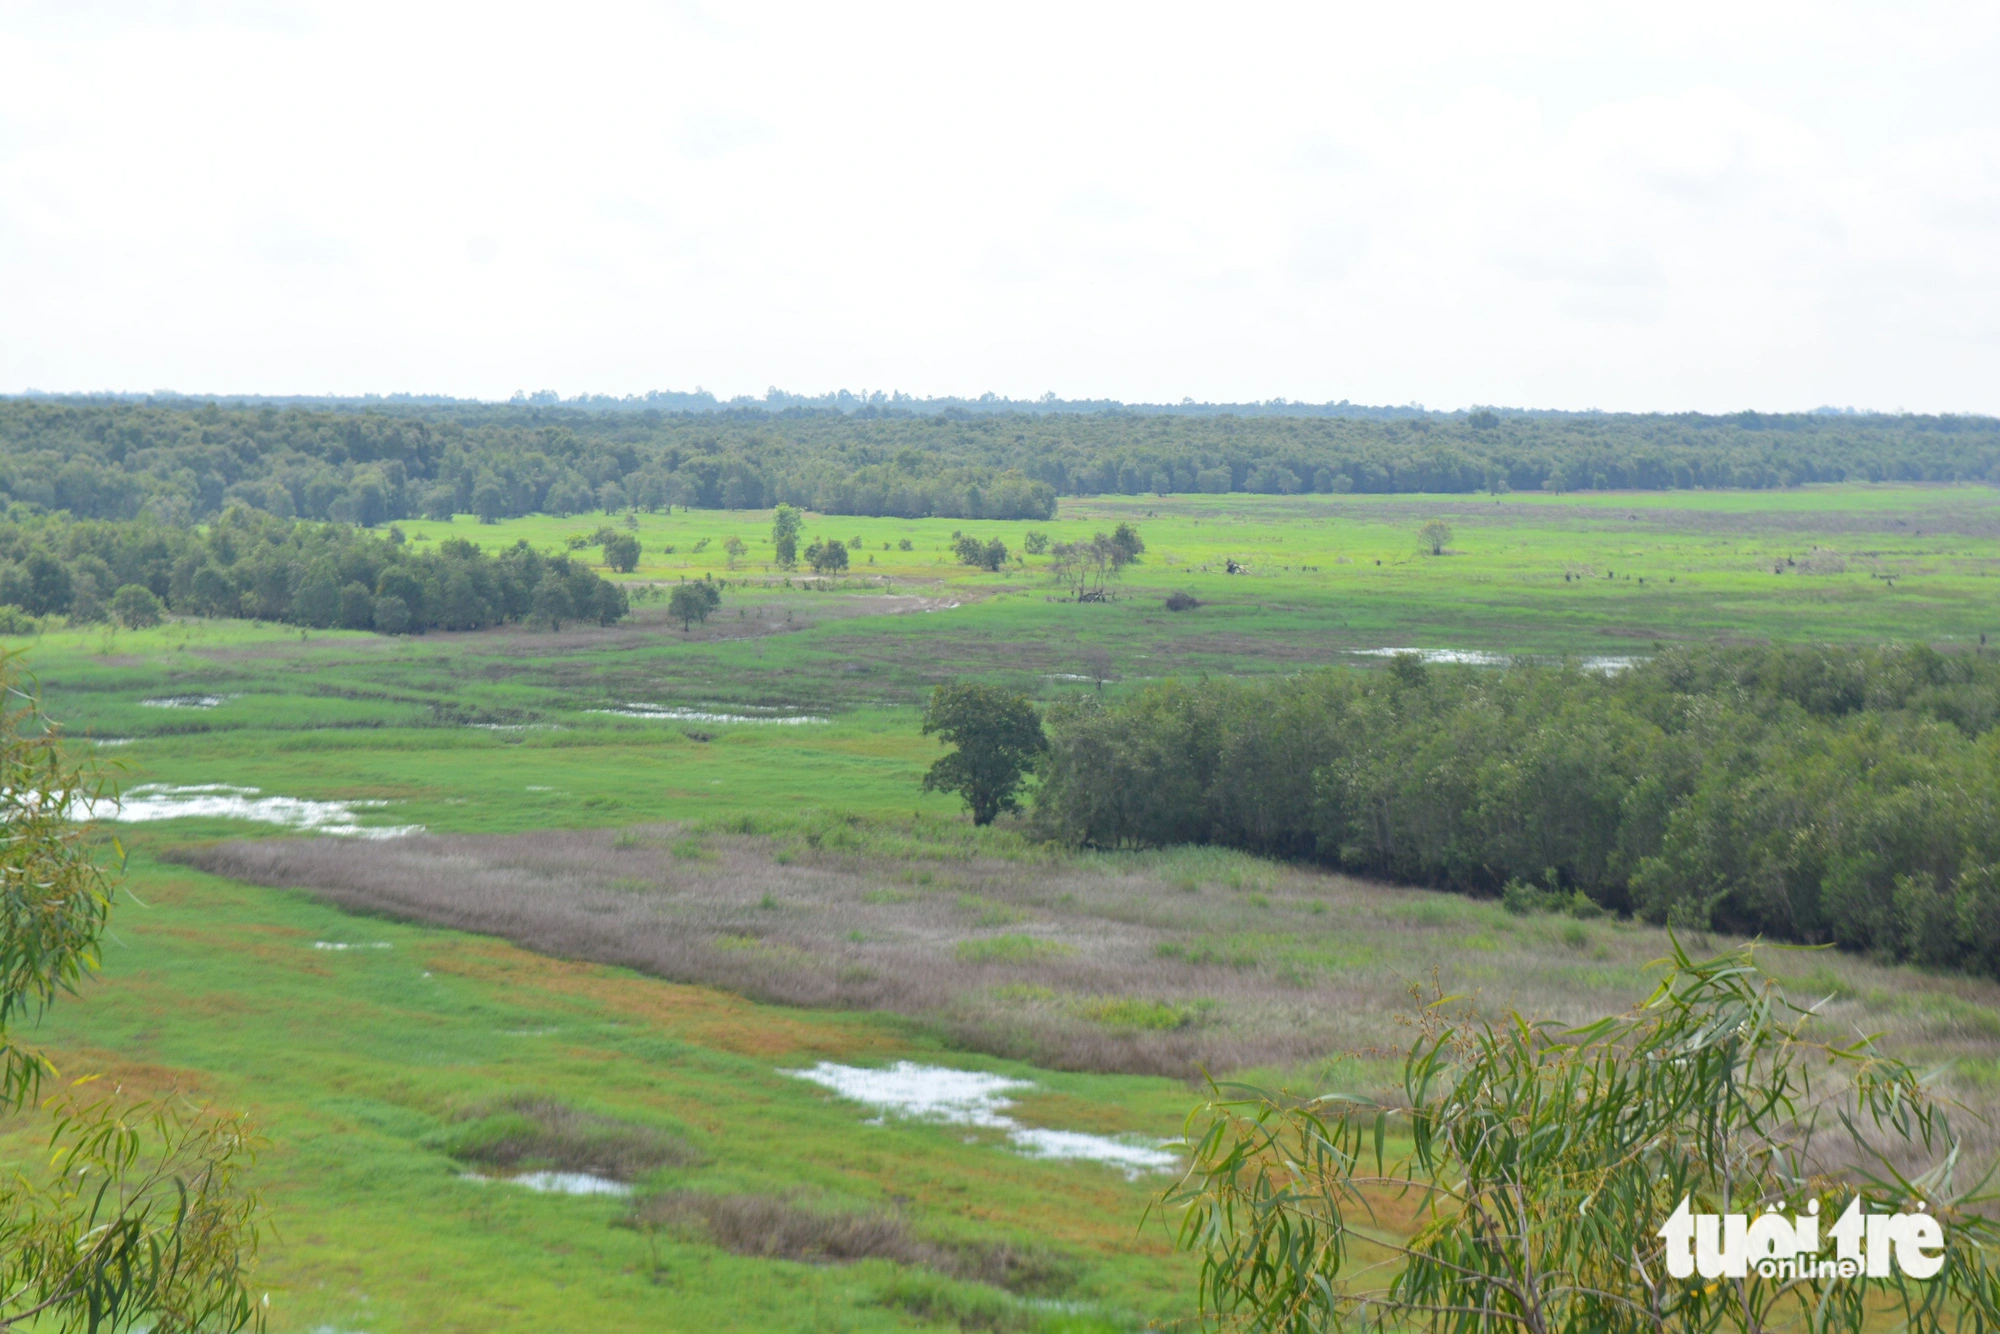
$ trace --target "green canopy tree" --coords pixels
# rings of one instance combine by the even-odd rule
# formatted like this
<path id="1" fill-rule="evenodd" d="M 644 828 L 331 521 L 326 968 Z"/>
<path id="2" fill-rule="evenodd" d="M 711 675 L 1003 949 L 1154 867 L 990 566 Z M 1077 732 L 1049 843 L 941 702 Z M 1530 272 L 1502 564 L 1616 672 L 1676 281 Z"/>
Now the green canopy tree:
<path id="1" fill-rule="evenodd" d="M 922 723 L 923 735 L 936 735 L 956 749 L 936 761 L 924 777 L 924 790 L 959 792 L 971 810 L 976 825 L 989 825 L 1001 811 L 1019 809 L 1017 794 L 1021 782 L 1048 745 L 1037 713 L 1027 697 L 998 688 L 966 683 L 950 683 L 935 687 Z"/>
<path id="2" fill-rule="evenodd" d="M 629 534 L 610 533 L 603 538 L 602 545 L 605 566 L 619 572 L 630 573 L 636 568 L 641 552 L 641 546 L 637 537 Z"/>
<path id="3" fill-rule="evenodd" d="M 0 1022 L 0 1116 L 42 1117 L 48 1125 L 48 1166 L 0 1178 L 0 1330 L 94 1331 L 146 1327 L 163 1334 L 245 1328 L 262 1322 L 245 1283 L 261 1228 L 260 1201 L 243 1181 L 254 1143 L 245 1119 L 205 1111 L 177 1093 L 137 1102 L 78 1078 L 43 1101 L 36 1099 L 59 1072 L 43 1053 L 25 1044 L 20 1030 L 95 970 L 111 904 L 111 877 L 94 858 L 93 811 L 112 797 L 102 772 L 69 756 L 57 728 L 19 688 L 20 674 L 12 655 L 0 655 L 0 697 L 27 702 L 0 711 Z"/>
<path id="4" fill-rule="evenodd" d="M 808 546 L 805 553 L 806 559 L 815 572 L 823 576 L 842 572 L 849 568 L 848 547 L 837 539 L 815 540 Z"/>
<path id="5" fill-rule="evenodd" d="M 800 512 L 789 504 L 781 503 L 776 506 L 773 514 L 772 535 L 775 561 L 782 568 L 789 569 L 796 566 L 798 555 L 798 541 L 802 520 Z"/>
<path id="6" fill-rule="evenodd" d="M 720 606 L 720 592 L 712 582 L 705 579 L 680 583 L 671 592 L 668 607 L 670 618 L 681 621 L 685 633 L 690 632 L 693 623 L 706 621 L 707 617 Z"/>

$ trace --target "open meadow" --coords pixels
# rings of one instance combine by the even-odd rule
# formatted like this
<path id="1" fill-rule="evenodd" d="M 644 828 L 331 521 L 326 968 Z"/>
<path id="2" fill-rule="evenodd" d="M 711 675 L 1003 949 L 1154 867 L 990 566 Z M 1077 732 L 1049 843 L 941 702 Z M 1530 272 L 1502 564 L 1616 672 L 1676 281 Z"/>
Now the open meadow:
<path id="1" fill-rule="evenodd" d="M 1667 934 L 1629 921 L 1510 915 L 1498 905 L 1210 850 L 1078 851 L 1039 845 L 1012 821 L 975 831 L 955 800 L 919 788 L 938 746 L 918 732 L 921 702 L 940 681 L 967 677 L 1050 700 L 1176 676 L 1277 674 L 1415 649 L 1453 660 L 1571 657 L 1609 670 L 1673 642 L 1920 642 L 1969 653 L 2000 632 L 2000 490 L 1878 485 L 1739 492 L 1066 499 L 1047 523 L 806 516 L 805 537 L 848 541 L 850 569 L 828 579 L 772 566 L 768 510 L 402 523 L 408 542 L 564 545 L 609 523 L 642 543 L 623 623 L 401 637 L 183 617 L 143 631 L 90 626 L 8 638 L 53 715 L 116 771 L 124 796 L 109 825 L 129 856 L 102 971 L 36 1031 L 71 1069 L 249 1110 L 267 1141 L 257 1167 L 276 1221 L 257 1275 L 274 1331 L 1135 1329 L 1192 1315 L 1194 1264 L 1148 1207 L 1177 1161 L 1170 1148 L 1203 1074 L 1369 1093 L 1390 1087 L 1416 988 L 1467 993 L 1484 1009 L 1584 1020 L 1637 1000 Z M 2000 986 L 1820 951 L 1775 951 L 1771 964 L 1843 1030 L 1880 1033 L 1979 1107 L 2000 1106 Z M 1066 541 L 1134 525 L 1146 548 L 1101 603 L 1064 602 L 1029 534 Z M 725 581 L 719 610 L 687 631 L 667 616 L 666 590 L 684 578 Z M 956 562 L 954 531 L 1010 548 L 997 573 Z M 1435 518 L 1452 529 L 1438 556 L 1417 535 Z M 0 1131 L 0 1157 L 32 1154 L 22 1134 Z"/>

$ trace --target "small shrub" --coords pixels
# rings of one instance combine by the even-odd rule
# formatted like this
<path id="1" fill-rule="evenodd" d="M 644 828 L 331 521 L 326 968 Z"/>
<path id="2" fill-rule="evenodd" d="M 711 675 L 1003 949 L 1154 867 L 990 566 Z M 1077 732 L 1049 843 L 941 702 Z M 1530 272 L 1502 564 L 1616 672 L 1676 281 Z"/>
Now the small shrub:
<path id="1" fill-rule="evenodd" d="M 959 1279 L 1027 1294 L 1052 1295 L 1071 1289 L 1082 1276 L 1075 1260 L 1048 1249 L 1002 1241 L 929 1238 L 918 1235 L 900 1214 L 878 1209 L 861 1210 L 815 1207 L 793 1200 L 750 1194 L 724 1194 L 679 1190 L 639 1198 L 626 1222 L 640 1231 L 670 1233 L 707 1242 L 738 1255 L 816 1263 L 850 1263 L 874 1258 L 933 1270 Z M 1013 1310 L 1031 1309 L 989 1290 L 980 1296 Z"/>
<path id="2" fill-rule="evenodd" d="M 1125 997 L 1099 997 L 1077 1003 L 1075 1010 L 1080 1016 L 1109 1028 L 1142 1031 L 1174 1031 L 1192 1027 L 1200 1014 L 1215 1008 L 1213 1002 L 1178 1005 L 1167 1002 Z"/>
<path id="3" fill-rule="evenodd" d="M 551 1099 L 522 1095 L 475 1114 L 434 1139 L 433 1145 L 459 1161 L 506 1170 L 548 1170 L 580 1172 L 628 1182 L 663 1167 L 696 1165 L 704 1156 L 684 1139 L 664 1131 L 573 1108 Z"/>
<path id="4" fill-rule="evenodd" d="M 1171 612 L 1177 612 L 1195 609 L 1201 605 L 1198 599 L 1183 591 L 1176 591 L 1166 599 L 1164 605 Z"/>
<path id="5" fill-rule="evenodd" d="M 128 629 L 139 629 L 158 625 L 164 618 L 166 609 L 161 601 L 150 589 L 138 584 L 126 584 L 118 589 L 112 598 L 111 609 L 113 616 Z"/>

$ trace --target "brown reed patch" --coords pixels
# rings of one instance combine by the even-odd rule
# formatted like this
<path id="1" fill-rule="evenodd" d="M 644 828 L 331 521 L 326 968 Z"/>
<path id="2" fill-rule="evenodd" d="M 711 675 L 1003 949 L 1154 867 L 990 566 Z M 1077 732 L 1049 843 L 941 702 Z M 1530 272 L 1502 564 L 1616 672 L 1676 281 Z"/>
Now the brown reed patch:
<path id="1" fill-rule="evenodd" d="M 502 937 L 542 958 L 461 942 L 433 947 L 431 967 L 494 979 L 512 975 L 658 1024 L 707 1045 L 773 1057 L 795 1052 L 855 1055 L 885 1040 L 859 1024 L 849 1031 L 745 1002 L 907 1014 L 962 1046 L 1061 1068 L 1193 1076 L 1358 1056 L 1347 1079 L 1390 1083 L 1415 988 L 1436 983 L 1487 1011 L 1578 1023 L 1624 1010 L 1651 988 L 1647 965 L 1672 949 L 1665 932 L 1634 923 L 1509 916 L 1496 905 L 1202 849 L 1140 854 L 1033 855 L 978 840 L 953 825 L 919 835 L 836 821 L 769 836 L 670 826 L 498 836 L 422 836 L 373 843 L 292 838 L 220 843 L 165 854 L 215 873 L 266 885 L 299 887 L 343 908 Z M 1907 1060 L 1956 1066 L 1959 1090 L 1977 1110 L 2000 1104 L 2000 987 L 1979 979 L 1930 976 L 1832 952 L 1772 950 L 1765 963 L 1813 1000 L 1825 994 L 1829 1033 L 1875 1032 Z M 695 988 L 635 988 L 591 963 L 624 966 Z"/>
<path id="2" fill-rule="evenodd" d="M 440 1137 L 439 1147 L 461 1161 L 508 1171 L 539 1170 L 585 1173 L 628 1183 L 665 1166 L 693 1166 L 704 1160 L 699 1150 L 680 1137 L 655 1128 L 581 1110 L 547 1097 L 518 1096 L 489 1107 L 474 1110 Z"/>
<path id="3" fill-rule="evenodd" d="M 961 1280 L 983 1283 L 1024 1295 L 1053 1296 L 1069 1290 L 1080 1277 L 1081 1267 L 1073 1260 L 1049 1249 L 1004 1242 L 928 1238 L 917 1234 L 900 1214 L 882 1210 L 856 1211 L 814 1207 L 792 1200 L 753 1194 L 713 1194 L 684 1190 L 642 1197 L 634 1205 L 628 1224 L 642 1230 L 659 1230 L 707 1241 L 734 1254 L 818 1264 L 851 1263 L 867 1259 L 882 1259 L 903 1265 L 928 1268 Z"/>

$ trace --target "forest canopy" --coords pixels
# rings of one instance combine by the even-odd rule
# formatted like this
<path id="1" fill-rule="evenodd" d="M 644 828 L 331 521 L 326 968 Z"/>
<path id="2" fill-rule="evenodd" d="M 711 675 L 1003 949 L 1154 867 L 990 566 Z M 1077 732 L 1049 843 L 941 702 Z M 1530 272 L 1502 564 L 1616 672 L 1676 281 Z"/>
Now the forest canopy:
<path id="1" fill-rule="evenodd" d="M 1350 416 L 1008 411 L 740 407 L 702 412 L 534 404 L 235 405 L 166 399 L 0 398 L 0 498 L 86 519 L 148 517 L 181 528 L 239 503 L 279 517 L 376 525 L 402 519 L 691 508 L 766 509 L 782 502 L 828 514 L 1046 520 L 1060 495 L 1240 492 L 1275 494 L 1778 487 L 1832 481 L 2000 482 L 2000 420 L 1981 417 L 1808 414 L 1661 415 L 1405 412 Z"/>
<path id="2" fill-rule="evenodd" d="M 1527 911 L 1622 912 L 1673 926 L 1839 945 L 1897 959 L 2000 976 L 2000 661 L 1978 654 L 1943 655 L 1927 647 L 1674 649 L 1616 674 L 1521 662 L 1503 671 L 1395 658 L 1389 670 L 1327 669 L 1269 682 L 1160 682 L 1114 704 L 1089 694 L 1051 707 L 1034 817 L 1046 837 L 1104 847 L 1215 843 L 1504 900 Z"/>
<path id="3" fill-rule="evenodd" d="M 576 558 L 538 553 L 523 542 L 490 554 L 463 537 L 448 538 L 433 550 L 417 552 L 396 528 L 378 536 L 346 524 L 295 522 L 234 505 L 201 533 L 147 522 L 76 521 L 60 515 L 0 520 L 0 609 L 87 623 L 115 614 L 129 621 L 128 606 L 151 611 L 144 594 L 176 613 L 397 633 L 478 629 L 508 621 L 530 621 L 557 628 L 570 621 L 613 624 L 628 612 L 627 594 Z"/>

